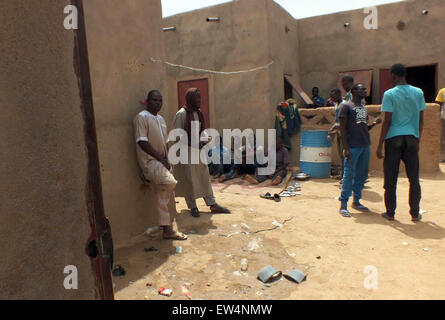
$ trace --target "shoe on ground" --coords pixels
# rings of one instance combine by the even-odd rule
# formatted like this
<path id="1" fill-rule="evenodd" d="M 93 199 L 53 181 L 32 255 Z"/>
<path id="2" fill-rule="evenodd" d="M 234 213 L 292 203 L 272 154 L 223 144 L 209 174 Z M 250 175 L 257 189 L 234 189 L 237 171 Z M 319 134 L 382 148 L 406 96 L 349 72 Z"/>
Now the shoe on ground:
<path id="1" fill-rule="evenodd" d="M 382 217 L 390 221 L 394 221 L 395 220 L 394 216 L 391 216 L 386 213 L 382 213 Z"/>
<path id="2" fill-rule="evenodd" d="M 191 213 L 192 217 L 199 218 L 200 216 L 200 211 L 196 208 L 192 209 L 191 208 Z"/>

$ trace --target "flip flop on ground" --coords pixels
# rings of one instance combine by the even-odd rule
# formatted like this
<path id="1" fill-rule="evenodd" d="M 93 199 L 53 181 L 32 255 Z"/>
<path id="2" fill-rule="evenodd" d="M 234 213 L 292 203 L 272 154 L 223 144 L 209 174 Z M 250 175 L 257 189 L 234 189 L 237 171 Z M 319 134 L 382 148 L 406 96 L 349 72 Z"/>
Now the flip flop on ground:
<path id="1" fill-rule="evenodd" d="M 281 199 L 280 195 L 276 194 L 274 194 L 273 198 L 276 202 L 280 202 L 281 200 Z"/>
<path id="2" fill-rule="evenodd" d="M 274 197 L 268 192 L 265 194 L 261 194 L 260 197 L 264 199 L 273 200 L 274 200 Z"/>

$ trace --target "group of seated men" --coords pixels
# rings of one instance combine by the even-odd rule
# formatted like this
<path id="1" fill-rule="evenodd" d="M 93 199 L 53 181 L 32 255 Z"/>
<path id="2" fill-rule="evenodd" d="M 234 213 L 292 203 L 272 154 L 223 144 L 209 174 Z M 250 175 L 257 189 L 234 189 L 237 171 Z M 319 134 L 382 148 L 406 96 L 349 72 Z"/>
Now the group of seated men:
<path id="1" fill-rule="evenodd" d="M 253 140 L 253 144 L 248 142 L 240 148 L 239 152 L 234 152 L 234 150 L 230 150 L 224 146 L 221 139 L 219 149 L 215 147 L 209 150 L 209 158 L 212 156 L 213 152 L 218 152 L 219 163 L 209 163 L 209 169 L 210 175 L 222 182 L 228 181 L 237 177 L 245 175 L 246 180 L 253 184 L 258 184 L 270 179 L 272 180 L 272 185 L 277 185 L 281 183 L 288 173 L 289 157 L 288 149 L 284 146 L 282 140 L 278 137 L 276 141 L 276 168 L 274 173 L 270 175 L 260 175 L 258 172 L 258 168 L 267 166 L 267 164 L 260 164 L 258 160 L 258 151 L 265 155 L 263 147 L 256 145 L 256 139 L 254 135 Z M 230 163 L 224 164 L 222 159 L 231 159 Z M 249 163 L 248 159 L 254 159 L 253 163 Z M 241 157 L 237 156 L 239 153 Z"/>

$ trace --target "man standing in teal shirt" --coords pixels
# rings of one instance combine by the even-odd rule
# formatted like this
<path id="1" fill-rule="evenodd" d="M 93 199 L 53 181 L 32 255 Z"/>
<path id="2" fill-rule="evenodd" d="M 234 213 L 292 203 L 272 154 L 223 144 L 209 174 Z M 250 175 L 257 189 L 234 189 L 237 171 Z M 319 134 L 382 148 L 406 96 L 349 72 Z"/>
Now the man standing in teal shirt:
<path id="1" fill-rule="evenodd" d="M 384 160 L 384 178 L 385 200 L 386 211 L 382 216 L 389 220 L 394 220 L 396 205 L 396 192 L 400 161 L 403 160 L 410 185 L 409 197 L 410 213 L 412 217 L 412 221 L 421 221 L 420 211 L 421 189 L 419 178 L 419 145 L 423 128 L 424 111 L 426 107 L 424 95 L 421 89 L 409 85 L 406 81 L 406 68 L 400 64 L 395 64 L 391 69 L 391 77 L 395 87 L 385 92 L 382 104 L 382 111 L 385 115 L 378 147 L 377 152 L 377 157 Z M 383 157 L 383 144 L 385 141 L 385 152 Z"/>

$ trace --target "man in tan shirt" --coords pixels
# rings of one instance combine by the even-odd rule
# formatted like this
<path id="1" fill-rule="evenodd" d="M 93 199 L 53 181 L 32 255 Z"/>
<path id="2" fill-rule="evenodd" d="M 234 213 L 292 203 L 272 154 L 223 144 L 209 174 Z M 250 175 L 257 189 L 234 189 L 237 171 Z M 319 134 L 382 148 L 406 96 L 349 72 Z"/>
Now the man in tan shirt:
<path id="1" fill-rule="evenodd" d="M 182 240 L 186 240 L 187 236 L 181 233 L 174 231 L 172 227 L 172 221 L 169 210 L 169 205 L 170 201 L 174 201 L 174 190 L 177 182 L 171 172 L 171 166 L 168 160 L 168 153 L 167 140 L 168 136 L 166 123 L 162 116 L 158 114 L 162 107 L 162 96 L 159 91 L 153 90 L 148 95 L 147 100 L 144 104 L 146 109 L 138 114 L 134 119 L 135 137 L 137 145 L 137 159 L 144 176 L 154 187 L 157 202 L 155 207 L 158 214 L 158 224 L 163 228 L 163 239 Z"/>

